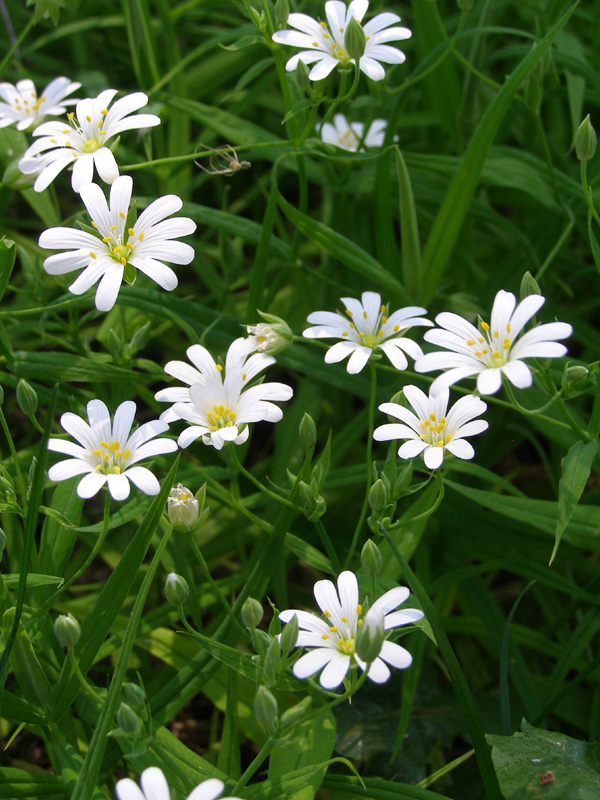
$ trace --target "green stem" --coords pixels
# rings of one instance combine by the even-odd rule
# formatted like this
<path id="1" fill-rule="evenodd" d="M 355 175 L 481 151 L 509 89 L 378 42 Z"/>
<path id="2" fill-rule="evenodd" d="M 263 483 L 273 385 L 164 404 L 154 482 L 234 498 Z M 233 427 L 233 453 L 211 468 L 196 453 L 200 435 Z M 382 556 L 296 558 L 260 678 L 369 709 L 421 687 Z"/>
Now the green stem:
<path id="1" fill-rule="evenodd" d="M 539 113 L 534 113 L 535 124 L 540 141 L 550 180 L 555 200 L 560 206 L 561 202 L 561 198 L 551 154 L 548 144 L 547 138 L 540 119 Z"/>
<path id="2" fill-rule="evenodd" d="M 123 171 L 129 171 L 166 164 L 173 164 L 195 160 L 199 158 L 206 157 L 214 155 L 215 149 L 211 148 L 210 150 L 205 150 L 183 155 L 167 157 L 125 165 L 120 169 Z M 280 147 L 289 146 L 293 144 L 290 140 L 273 140 L 275 141 L 255 143 L 250 145 L 236 145 L 236 154 L 248 150 L 257 150 L 267 148 Z"/>
<path id="3" fill-rule="evenodd" d="M 2 72 L 16 51 L 24 40 L 35 23 L 35 15 L 32 15 L 29 21 L 16 40 L 13 45 L 8 51 L 0 63 L 0 73 Z"/>
<path id="4" fill-rule="evenodd" d="M 283 505 L 290 507 L 296 507 L 288 499 L 273 492 L 265 486 L 247 470 L 245 468 L 240 461 L 234 448 L 227 448 L 232 460 L 238 470 L 262 492 L 271 499 L 275 500 Z"/>
<path id="5" fill-rule="evenodd" d="M 426 618 L 430 624 L 454 690 L 464 715 L 470 734 L 488 800 L 501 800 L 501 794 L 489 749 L 467 681 L 441 623 L 437 615 L 436 609 L 422 585 L 394 543 L 386 527 L 379 522 L 379 527 L 400 567 L 404 577 L 421 606 Z"/>
<path id="6" fill-rule="evenodd" d="M 264 762 L 270 753 L 277 741 L 276 739 L 269 737 L 257 755 L 235 785 L 232 791 L 232 795 L 235 796 L 238 794 L 239 790 L 243 788 L 253 776 Z"/>
<path id="7" fill-rule="evenodd" d="M 87 681 L 80 668 L 72 647 L 69 647 L 67 655 L 67 659 L 72 668 L 74 673 L 78 679 L 80 684 L 85 692 L 97 702 L 101 705 L 105 702 L 105 698 L 99 694 L 97 692 Z"/>
<path id="8" fill-rule="evenodd" d="M 337 554 L 329 536 L 323 524 L 319 518 L 314 523 L 323 545 L 328 555 L 334 569 L 336 573 L 341 572 L 341 566 L 338 559 Z"/>
<path id="9" fill-rule="evenodd" d="M 587 179 L 587 161 L 581 161 L 581 178 L 584 195 L 590 212 L 598 224 L 600 225 L 600 217 L 597 212 L 594 205 L 592 191 Z"/>
<path id="10" fill-rule="evenodd" d="M 368 414 L 368 424 L 366 456 L 366 468 L 367 475 L 365 496 L 360 514 L 353 536 L 351 544 L 344 566 L 345 569 L 351 564 L 358 541 L 359 535 L 366 517 L 368 507 L 369 493 L 372 482 L 372 449 L 377 382 L 375 361 L 370 360 L 371 375 L 370 394 Z"/>
<path id="11" fill-rule="evenodd" d="M 0 424 L 5 435 L 11 454 L 17 478 L 17 480 L 21 497 L 21 505 L 25 515 L 27 508 L 27 491 L 26 486 L 13 440 L 5 416 L 1 407 L 0 408 Z"/>
<path id="12" fill-rule="evenodd" d="M 234 614 L 232 609 L 211 575 L 205 560 L 193 537 L 194 536 L 190 536 L 190 541 L 195 554 L 201 566 L 203 572 L 208 582 L 227 615 L 237 629 L 246 637 L 248 636 L 246 629 L 241 624 Z"/>
<path id="13" fill-rule="evenodd" d="M 557 391 L 556 393 L 548 402 L 536 409 L 529 409 L 521 405 L 516 398 L 513 392 L 512 387 L 507 380 L 505 383 L 505 388 L 513 406 L 520 412 L 526 415 L 537 416 L 548 408 L 554 403 L 558 401 L 562 393 L 562 390 Z"/>
<path id="14" fill-rule="evenodd" d="M 438 484 L 438 495 L 432 506 L 424 512 L 421 513 L 416 516 L 406 520 L 402 519 L 395 524 L 390 526 L 389 530 L 392 531 L 405 527 L 407 525 L 428 517 L 435 512 L 443 500 L 445 493 L 445 489 L 442 475 L 440 470 L 435 470 L 435 477 Z"/>
<path id="15" fill-rule="evenodd" d="M 564 401 L 561 397 L 557 402 L 558 407 L 569 426 L 576 436 L 582 440 L 588 442 L 593 440 L 589 433 L 580 428 Z"/>

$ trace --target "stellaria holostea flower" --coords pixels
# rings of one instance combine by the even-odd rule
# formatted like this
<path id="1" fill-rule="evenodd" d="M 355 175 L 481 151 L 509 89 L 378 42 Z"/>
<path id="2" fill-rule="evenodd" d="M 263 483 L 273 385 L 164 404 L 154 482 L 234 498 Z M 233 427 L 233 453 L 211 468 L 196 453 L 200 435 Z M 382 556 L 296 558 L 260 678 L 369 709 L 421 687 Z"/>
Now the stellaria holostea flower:
<path id="1" fill-rule="evenodd" d="M 516 388 L 528 388 L 532 383 L 531 369 L 521 360 L 525 358 L 556 358 L 566 354 L 567 348 L 555 341 L 572 335 L 572 326 L 566 323 L 554 322 L 536 326 L 519 338 L 521 332 L 525 325 L 537 312 L 545 302 L 545 298 L 537 294 L 528 295 L 517 306 L 515 294 L 502 290 L 496 294 L 491 314 L 490 324 L 480 320 L 480 330 L 459 315 L 449 312 L 438 313 L 435 321 L 441 327 L 425 333 L 424 340 L 445 348 L 452 352 L 435 352 L 426 354 L 415 363 L 416 372 L 428 372 L 439 369 L 448 370 L 435 379 L 431 388 L 433 394 L 465 378 L 477 375 L 477 389 L 482 394 L 493 394 L 501 388 L 503 374 Z"/>
<path id="2" fill-rule="evenodd" d="M 201 436 L 204 444 L 220 449 L 228 442 L 241 445 L 249 436 L 248 423 L 261 421 L 278 422 L 282 417 L 283 411 L 271 401 L 289 400 L 293 393 L 291 387 L 277 382 L 250 385 L 251 381 L 268 366 L 274 363 L 275 359 L 261 353 L 248 354 L 254 349 L 254 343 L 250 339 L 239 338 L 232 343 L 227 354 L 224 367 L 216 362 L 206 348 L 200 345 L 193 345 L 185 351 L 193 366 L 181 361 L 170 361 L 165 367 L 166 372 L 189 386 L 163 389 L 154 396 L 156 400 L 174 403 L 160 418 L 170 422 L 180 418 L 193 424 L 179 435 L 178 443 L 183 449 Z"/>
<path id="3" fill-rule="evenodd" d="M 429 320 L 414 315 L 426 313 L 426 309 L 419 307 L 408 307 L 397 310 L 388 316 L 388 307 L 382 304 L 380 294 L 373 292 L 363 292 L 362 301 L 352 298 L 340 298 L 346 307 L 345 314 L 322 311 L 311 313 L 306 320 L 311 323 L 315 323 L 315 327 L 307 328 L 302 335 L 308 338 L 338 338 L 342 340 L 331 347 L 325 355 L 325 363 L 337 363 L 350 355 L 347 367 L 348 373 L 355 374 L 361 371 L 371 356 L 379 350 L 384 352 L 393 365 L 400 370 L 406 369 L 408 365 L 405 353 L 416 359 L 423 355 L 421 348 L 417 343 L 403 335 L 412 326 L 432 326 Z"/>
<path id="4" fill-rule="evenodd" d="M 187 217 L 165 218 L 182 208 L 182 200 L 175 195 L 167 195 L 152 202 L 140 215 L 133 225 L 126 230 L 126 225 L 133 185 L 132 177 L 122 176 L 115 180 L 110 189 L 110 206 L 102 190 L 97 184 L 87 184 L 81 187 L 81 196 L 98 235 L 75 229 L 59 227 L 46 230 L 40 235 L 39 246 L 48 249 L 77 248 L 66 253 L 52 255 L 44 261 L 44 269 L 51 274 L 64 274 L 78 269 L 85 268 L 68 290 L 75 294 L 82 294 L 99 280 L 95 299 L 96 307 L 102 311 L 109 311 L 116 301 L 123 277 L 132 282 L 137 268 L 169 292 L 178 284 L 176 273 L 159 259 L 165 259 L 177 264 L 189 264 L 195 255 L 192 246 L 172 239 L 193 233 L 196 227 L 195 223 Z"/>
<path id="5" fill-rule="evenodd" d="M 73 164 L 72 185 L 74 191 L 79 192 L 82 186 L 93 181 L 94 166 L 101 179 L 107 183 L 112 183 L 119 175 L 118 165 L 111 150 L 107 145 L 112 138 L 127 130 L 150 127 L 160 124 L 160 118 L 153 114 L 143 114 L 128 116 L 147 104 L 149 98 L 141 92 L 126 95 L 109 107 L 118 90 L 109 89 L 101 92 L 96 99 L 88 98 L 79 101 L 74 112 L 69 113 L 69 122 L 55 121 L 45 122 L 33 131 L 33 137 L 40 137 L 26 150 L 18 166 L 24 174 L 38 174 L 33 188 L 39 192 L 43 191 L 67 165 Z"/>
<path id="6" fill-rule="evenodd" d="M 349 122 L 343 114 L 339 113 L 334 115 L 333 124 L 326 122 L 321 127 L 321 137 L 324 142 L 352 152 L 357 152 L 362 140 L 362 147 L 382 147 L 384 140 L 387 121 L 382 119 L 377 119 L 372 122 L 365 136 L 364 133 L 364 124 L 360 122 Z"/>
<path id="7" fill-rule="evenodd" d="M 319 22 L 302 13 L 290 13 L 287 23 L 297 30 L 283 30 L 275 32 L 272 37 L 275 42 L 305 49 L 288 60 L 285 70 L 294 71 L 299 61 L 308 65 L 315 64 L 308 75 L 311 80 L 322 80 L 336 67 L 355 63 L 355 59 L 350 57 L 346 49 L 345 35 L 348 25 L 353 18 L 360 24 L 369 7 L 369 0 L 352 0 L 348 7 L 340 0 L 330 0 L 324 4 L 327 21 Z M 401 18 L 393 12 L 380 13 L 361 27 L 365 37 L 365 50 L 359 61 L 359 69 L 372 80 L 383 80 L 386 72 L 379 62 L 394 64 L 405 62 L 404 52 L 386 43 L 410 38 L 411 32 L 407 28 L 394 26 Z"/>
<path id="8" fill-rule="evenodd" d="M 42 122 L 44 116 L 55 116 L 63 114 L 66 110 L 65 105 L 72 104 L 75 100 L 64 101 L 65 97 L 78 89 L 82 85 L 77 82 L 71 82 L 68 78 L 60 76 L 56 78 L 48 84 L 40 96 L 38 96 L 33 81 L 26 79 L 17 82 L 16 87 L 8 83 L 0 83 L 0 97 L 6 102 L 0 102 L 0 129 L 16 122 L 16 129 L 25 130 Z"/>
<path id="9" fill-rule="evenodd" d="M 356 639 L 358 630 L 366 621 L 366 617 L 370 615 L 375 619 L 382 612 L 385 631 L 416 622 L 424 616 L 419 609 L 408 608 L 398 611 L 394 610 L 409 597 L 409 590 L 404 587 L 395 587 L 384 594 L 371 605 L 367 615 L 363 615 L 363 606 L 359 601 L 358 580 L 352 571 L 344 571 L 338 576 L 337 587 L 329 580 L 319 580 L 314 587 L 314 596 L 326 620 L 314 614 L 301 610 L 290 609 L 280 613 L 279 619 L 286 624 L 295 614 L 300 629 L 296 647 L 312 648 L 293 665 L 294 676 L 301 679 L 312 676 L 321 670 L 320 683 L 326 689 L 334 689 L 342 683 L 350 667 L 357 664 L 363 671 L 368 665 L 356 655 Z M 394 642 L 386 640 L 382 643 L 380 653 L 372 662 L 367 676 L 376 683 L 385 683 L 391 674 L 387 664 L 402 669 L 409 667 L 413 659 L 407 650 Z"/>
<path id="10" fill-rule="evenodd" d="M 198 500 L 194 496 L 191 490 L 179 483 L 176 487 L 171 488 L 169 496 L 167 499 L 167 510 L 169 519 L 174 525 L 176 529 L 183 531 L 191 531 L 198 520 L 200 508 Z"/>
<path id="11" fill-rule="evenodd" d="M 161 489 L 158 480 L 148 468 L 137 465 L 140 461 L 161 454 L 173 452 L 177 449 L 175 442 L 167 438 L 154 439 L 157 435 L 168 431 L 168 424 L 160 420 L 154 420 L 143 424 L 131 434 L 131 429 L 137 405 L 132 401 L 124 401 L 117 407 L 112 424 L 108 408 L 102 400 L 94 399 L 87 404 L 88 422 L 70 411 L 61 416 L 61 425 L 79 444 L 61 439 L 49 438 L 48 449 L 71 456 L 49 468 L 48 477 L 54 481 L 61 481 L 80 475 L 84 475 L 77 487 L 77 495 L 86 499 L 94 496 L 106 483 L 111 496 L 116 500 L 125 500 L 130 494 L 129 480 L 145 494 L 154 495 Z"/>
<path id="12" fill-rule="evenodd" d="M 143 771 L 140 777 L 141 788 L 132 780 L 128 778 L 120 780 L 116 785 L 115 789 L 118 800 L 170 800 L 170 793 L 167 781 L 161 769 L 157 767 L 150 767 Z M 186 800 L 218 800 L 224 789 L 224 784 L 221 780 L 214 778 L 203 781 L 192 791 Z M 238 798 L 228 797 L 220 800 L 239 800 Z"/>
<path id="13" fill-rule="evenodd" d="M 423 453 L 425 464 L 429 469 L 435 469 L 441 466 L 446 451 L 461 459 L 472 459 L 475 453 L 470 443 L 465 441 L 465 437 L 478 434 L 489 428 L 486 421 L 473 419 L 486 411 L 487 406 L 481 399 L 473 395 L 465 396 L 459 399 L 448 412 L 449 391 L 445 389 L 436 395 L 427 395 L 415 386 L 408 385 L 403 388 L 404 395 L 416 413 L 397 403 L 388 402 L 380 405 L 379 410 L 400 420 L 404 424 L 390 423 L 377 427 L 372 436 L 378 441 L 385 441 L 397 439 L 408 439 L 399 449 L 397 455 L 406 459 L 415 457 Z"/>

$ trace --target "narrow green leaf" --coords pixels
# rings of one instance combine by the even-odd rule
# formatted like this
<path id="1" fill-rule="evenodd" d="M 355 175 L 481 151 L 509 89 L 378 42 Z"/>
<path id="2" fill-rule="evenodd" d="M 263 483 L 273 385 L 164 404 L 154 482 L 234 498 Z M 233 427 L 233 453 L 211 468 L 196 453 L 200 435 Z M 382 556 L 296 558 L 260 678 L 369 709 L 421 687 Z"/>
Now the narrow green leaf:
<path id="1" fill-rule="evenodd" d="M 67 797 L 62 781 L 56 776 L 45 773 L 39 773 L 12 767 L 3 767 L 0 771 L 0 799 L 5 800 L 17 800 L 17 798 L 46 798 L 50 800 L 54 798 L 63 798 Z"/>
<path id="2" fill-rule="evenodd" d="M 0 299 L 2 298 L 14 266 L 16 255 L 16 244 L 11 240 L 3 236 L 0 240 Z"/>
<path id="3" fill-rule="evenodd" d="M 63 577 L 43 574 L 28 573 L 26 583 L 28 588 L 47 585 L 58 585 L 63 581 Z M 5 584 L 9 588 L 13 588 L 18 587 L 20 576 L 17 572 L 12 574 L 6 574 L 2 576 Z"/>
<path id="4" fill-rule="evenodd" d="M 46 709 L 50 696 L 50 684 L 33 648 L 31 641 L 23 625 L 22 620 L 17 620 L 16 607 L 5 612 L 2 622 L 2 638 L 6 643 L 16 620 L 17 630 L 10 652 L 10 665 L 22 691 L 26 699 L 36 706 Z"/>
<path id="5" fill-rule="evenodd" d="M 593 224 L 591 212 L 588 216 L 588 232 L 590 241 L 590 245 L 595 264 L 597 268 L 600 274 L 600 245 L 594 233 L 593 228 Z"/>
<path id="6" fill-rule="evenodd" d="M 335 574 L 330 560 L 320 551 L 302 539 L 292 534 L 288 533 L 286 535 L 285 544 L 288 549 L 298 557 L 316 569 L 329 574 Z"/>
<path id="7" fill-rule="evenodd" d="M 570 520 L 574 510 L 578 503 L 589 477 L 598 447 L 597 441 L 585 443 L 579 440 L 569 450 L 561 462 L 562 472 L 559 484 L 558 509 L 558 518 L 555 535 L 555 543 L 549 564 L 552 564 L 558 549 L 562 535 Z"/>
<path id="8" fill-rule="evenodd" d="M 48 352 L 37 352 L 16 351 L 15 360 L 10 366 L 11 371 L 20 377 L 52 382 L 59 374 L 62 382 L 93 382 L 124 383 L 129 384 L 133 381 L 152 380 L 154 376 L 149 376 L 107 363 L 97 358 L 93 359 L 66 353 Z"/>
<path id="9" fill-rule="evenodd" d="M 421 259 L 417 213 L 410 178 L 400 149 L 395 146 L 397 175 L 399 184 L 401 241 L 402 253 L 402 271 L 404 283 L 408 291 L 416 301 L 420 297 L 422 289 L 422 280 Z"/>

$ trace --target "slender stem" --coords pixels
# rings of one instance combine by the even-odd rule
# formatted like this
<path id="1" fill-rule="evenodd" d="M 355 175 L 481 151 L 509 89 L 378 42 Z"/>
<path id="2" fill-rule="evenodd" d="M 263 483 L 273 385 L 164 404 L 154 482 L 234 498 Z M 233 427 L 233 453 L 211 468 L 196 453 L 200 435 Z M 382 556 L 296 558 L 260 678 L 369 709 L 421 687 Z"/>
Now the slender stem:
<path id="1" fill-rule="evenodd" d="M 244 787 L 257 771 L 269 755 L 277 740 L 271 737 L 269 737 L 257 755 L 235 785 L 232 791 L 233 796 L 237 795 L 238 791 Z"/>
<path id="2" fill-rule="evenodd" d="M 265 486 L 247 470 L 245 468 L 240 461 L 234 448 L 227 448 L 232 460 L 239 471 L 247 478 L 262 492 L 270 498 L 277 501 L 283 505 L 290 507 L 296 507 L 288 499 L 271 491 Z"/>
<path id="3" fill-rule="evenodd" d="M 80 668 L 72 647 L 68 648 L 67 658 L 84 691 L 102 705 L 105 698 L 98 693 L 86 679 Z"/>
<path id="4" fill-rule="evenodd" d="M 370 396 L 368 414 L 368 424 L 366 456 L 366 468 L 367 475 L 365 495 L 361 511 L 353 536 L 350 548 L 345 563 L 345 569 L 349 566 L 352 561 L 357 544 L 359 535 L 366 517 L 368 506 L 369 493 L 372 482 L 372 449 L 377 382 L 375 361 L 370 362 L 371 373 Z"/>
<path id="5" fill-rule="evenodd" d="M 11 454 L 16 474 L 19 487 L 19 491 L 21 495 L 21 505 L 25 515 L 27 508 L 27 493 L 26 486 L 13 440 L 5 416 L 1 407 L 0 408 L 0 424 L 5 435 Z"/>
<path id="6" fill-rule="evenodd" d="M 323 524 L 319 518 L 314 523 L 323 545 L 328 555 L 334 569 L 338 574 L 341 570 L 341 566 L 338 559 L 337 554 L 329 536 Z"/>
<path id="7" fill-rule="evenodd" d="M 179 614 L 180 620 L 188 632 L 196 636 L 197 632 L 189 623 L 187 620 L 183 606 L 184 605 L 178 605 L 177 608 Z"/>
<path id="8" fill-rule="evenodd" d="M 190 536 L 190 541 L 195 554 L 200 564 L 206 578 L 214 593 L 224 609 L 226 614 L 238 630 L 247 638 L 248 635 L 246 630 L 235 616 L 232 609 L 211 575 L 205 560 L 193 537 L 194 536 Z"/>
<path id="9" fill-rule="evenodd" d="M 400 520 L 389 528 L 390 531 L 399 529 L 429 516 L 434 513 L 441 503 L 445 494 L 445 489 L 442 475 L 440 470 L 435 470 L 435 477 L 438 484 L 438 495 L 432 506 L 427 510 L 407 520 L 402 519 Z"/>
<path id="10" fill-rule="evenodd" d="M 561 397 L 557 402 L 558 407 L 571 429 L 580 439 L 588 442 L 593 440 L 589 433 L 580 428 L 564 401 Z"/>
<path id="11" fill-rule="evenodd" d="M 560 206 L 561 198 L 556 177 L 555 169 L 553 163 L 546 135 L 540 119 L 539 113 L 533 113 L 535 120 L 535 124 L 540 141 L 545 161 L 546 161 L 549 176 L 553 192 L 555 199 Z"/>
<path id="12" fill-rule="evenodd" d="M 166 164 L 173 164 L 195 160 L 207 156 L 214 155 L 215 149 L 210 149 L 177 156 L 167 157 L 126 165 L 122 167 L 122 171 L 128 171 Z M 236 154 L 248 150 L 256 150 L 266 148 L 289 146 L 293 144 L 290 140 L 276 140 L 268 142 L 262 142 L 249 145 L 236 145 Z"/>
<path id="13" fill-rule="evenodd" d="M 505 384 L 506 391 L 510 399 L 513 406 L 520 412 L 526 415 L 537 416 L 548 408 L 554 403 L 558 401 L 562 393 L 562 390 L 557 391 L 556 393 L 548 402 L 536 409 L 529 409 L 521 405 L 516 398 L 508 380 Z"/>
<path id="14" fill-rule="evenodd" d="M 31 18 L 14 43 L 0 62 L 0 73 L 3 71 L 6 65 L 10 60 L 15 52 L 24 40 L 35 23 L 35 15 L 32 14 Z"/>
<path id="15" fill-rule="evenodd" d="M 581 178 L 584 195 L 590 211 L 597 223 L 600 225 L 600 217 L 597 212 L 594 205 L 592 191 L 587 179 L 587 161 L 581 161 Z"/>

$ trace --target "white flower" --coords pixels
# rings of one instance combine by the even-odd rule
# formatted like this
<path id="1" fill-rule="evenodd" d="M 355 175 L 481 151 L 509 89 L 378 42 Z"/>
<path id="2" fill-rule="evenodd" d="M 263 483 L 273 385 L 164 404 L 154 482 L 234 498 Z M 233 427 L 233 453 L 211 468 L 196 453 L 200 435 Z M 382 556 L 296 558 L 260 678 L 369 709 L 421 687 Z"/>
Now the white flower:
<path id="1" fill-rule="evenodd" d="M 345 44 L 345 32 L 352 17 L 360 24 L 369 6 L 368 0 L 353 0 L 348 7 L 340 0 L 330 0 L 324 4 L 327 22 L 318 22 L 304 13 L 290 13 L 287 23 L 297 30 L 284 30 L 275 32 L 272 37 L 276 43 L 305 48 L 287 61 L 286 71 L 294 71 L 299 61 L 308 65 L 316 62 L 309 74 L 310 80 L 322 80 L 337 66 L 345 66 L 356 61 L 348 55 Z M 394 64 L 405 62 L 405 55 L 395 47 L 391 47 L 386 43 L 411 37 L 411 31 L 403 27 L 388 27 L 400 21 L 400 17 L 393 13 L 387 12 L 376 16 L 362 27 L 365 37 L 365 52 L 359 60 L 359 69 L 372 80 L 382 80 L 385 76 L 385 71 L 379 62 Z"/>
<path id="2" fill-rule="evenodd" d="M 44 269 L 51 274 L 62 274 L 85 268 L 68 290 L 80 295 L 100 280 L 95 299 L 96 307 L 102 311 L 109 311 L 116 301 L 124 273 L 129 280 L 135 276 L 135 269 L 139 269 L 167 291 L 174 289 L 178 282 L 175 272 L 160 260 L 165 259 L 177 264 L 188 264 L 195 257 L 191 245 L 171 240 L 194 232 L 196 225 L 191 219 L 183 217 L 167 220 L 167 216 L 182 208 L 182 200 L 175 195 L 167 195 L 156 200 L 145 209 L 134 224 L 126 230 L 126 223 L 132 192 L 133 182 L 130 176 L 121 176 L 115 180 L 110 189 L 110 206 L 106 201 L 105 195 L 98 185 L 89 183 L 81 187 L 81 197 L 89 213 L 93 226 L 98 232 L 97 236 L 81 230 L 59 227 L 46 230 L 40 235 L 39 246 L 48 249 L 60 249 L 77 248 L 66 253 L 52 255 L 44 261 Z M 126 268 L 133 274 L 127 276 Z"/>
<path id="3" fill-rule="evenodd" d="M 174 523 L 175 527 L 182 530 L 192 530 L 198 519 L 199 513 L 199 503 L 190 490 L 179 483 L 177 486 L 172 488 L 167 499 L 167 507 L 169 520 Z"/>
<path id="4" fill-rule="evenodd" d="M 295 614 L 300 628 L 296 646 L 313 648 L 294 663 L 293 674 L 300 679 L 309 677 L 322 670 L 319 683 L 326 689 L 334 689 L 342 683 L 351 665 L 357 664 L 363 671 L 368 665 L 356 656 L 355 643 L 358 629 L 364 622 L 362 606 L 359 602 L 358 583 L 355 574 L 350 571 L 344 571 L 339 575 L 336 588 L 331 580 L 319 580 L 314 587 L 315 598 L 326 620 L 306 611 L 292 609 L 281 612 L 278 619 L 287 624 Z M 419 610 L 410 608 L 394 611 L 410 595 L 406 587 L 394 587 L 374 602 L 368 613 L 374 610 L 372 617 L 376 621 L 379 612 L 384 613 L 384 627 L 386 631 L 418 621 L 424 614 Z M 386 640 L 382 643 L 380 654 L 372 662 L 367 676 L 376 683 L 384 683 L 390 676 L 390 671 L 386 663 L 401 669 L 407 668 L 413 662 L 410 653 L 398 644 Z"/>
<path id="5" fill-rule="evenodd" d="M 157 767 L 150 767 L 143 771 L 140 777 L 141 790 L 133 780 L 126 778 L 119 781 L 116 785 L 115 789 L 118 800 L 170 800 L 170 791 L 165 777 L 161 769 Z M 213 778 L 204 781 L 195 788 L 186 800 L 215 800 L 219 798 L 224 788 L 224 784 L 221 780 Z M 238 798 L 228 797 L 221 800 L 238 800 Z"/>
<path id="6" fill-rule="evenodd" d="M 461 459 L 471 459 L 474 455 L 474 449 L 463 437 L 479 434 L 488 428 L 488 423 L 483 420 L 470 421 L 486 411 L 487 406 L 481 399 L 473 395 L 466 396 L 459 399 L 447 413 L 449 392 L 446 388 L 436 395 L 430 394 L 428 398 L 418 387 L 409 385 L 403 388 L 404 395 L 416 413 L 416 415 L 400 404 L 390 402 L 379 405 L 379 410 L 400 420 L 405 424 L 391 423 L 380 426 L 374 430 L 373 436 L 378 441 L 386 441 L 396 439 L 408 439 L 398 450 L 398 456 L 407 459 L 423 453 L 425 464 L 429 469 L 436 469 L 443 463 L 444 450 Z"/>
<path id="7" fill-rule="evenodd" d="M 467 377 L 477 375 L 477 389 L 482 394 L 493 394 L 501 388 L 503 374 L 516 388 L 528 388 L 532 383 L 532 375 L 529 368 L 521 359 L 530 357 L 541 358 L 552 358 L 564 356 L 568 349 L 555 341 L 572 335 L 572 326 L 566 323 L 555 322 L 537 326 L 519 338 L 522 329 L 546 301 L 543 296 L 535 294 L 529 295 L 516 306 L 515 294 L 502 290 L 496 295 L 492 310 L 490 324 L 480 321 L 480 330 L 457 314 L 446 312 L 437 315 L 436 322 L 440 327 L 425 334 L 424 339 L 453 352 L 437 352 L 426 354 L 415 363 L 416 372 L 427 372 L 440 369 L 449 370 L 436 378 L 431 388 L 433 394 Z"/>
<path id="8" fill-rule="evenodd" d="M 0 102 L 0 129 L 16 122 L 17 130 L 26 130 L 34 125 L 41 123 L 44 117 L 50 115 L 59 115 L 65 112 L 65 105 L 76 101 L 72 100 L 64 102 L 65 97 L 78 89 L 82 85 L 77 82 L 71 82 L 67 77 L 59 77 L 51 81 L 39 97 L 32 81 L 28 79 L 21 80 L 14 86 L 8 83 L 0 83 L 0 96 L 6 102 Z"/>
<path id="9" fill-rule="evenodd" d="M 108 408 L 102 400 L 94 399 L 87 404 L 88 423 L 74 413 L 67 412 L 61 416 L 61 425 L 79 444 L 52 438 L 48 441 L 48 449 L 71 456 L 51 467 L 48 473 L 49 480 L 60 481 L 79 475 L 86 475 L 77 485 L 77 494 L 83 498 L 92 498 L 106 483 L 111 496 L 116 500 L 124 500 L 130 495 L 129 481 L 133 482 L 140 490 L 149 495 L 157 494 L 160 488 L 158 480 L 148 469 L 137 465 L 139 461 L 161 454 L 173 452 L 177 449 L 174 441 L 164 438 L 150 442 L 154 437 L 168 430 L 168 424 L 160 420 L 144 423 L 131 434 L 131 429 L 137 405 L 132 401 L 124 401 L 116 410 L 112 424 Z"/>
<path id="10" fill-rule="evenodd" d="M 349 122 L 343 114 L 339 113 L 334 115 L 333 124 L 326 122 L 321 127 L 321 137 L 324 142 L 352 152 L 357 152 L 362 139 L 362 147 L 379 147 L 383 145 L 387 121 L 382 119 L 373 120 L 363 141 L 364 129 L 364 124 L 360 122 Z"/>
<path id="11" fill-rule="evenodd" d="M 160 118 L 152 114 L 128 115 L 146 105 L 149 99 L 141 92 L 130 94 L 116 101 L 110 109 L 108 107 L 118 91 L 110 89 L 101 92 L 96 99 L 88 98 L 78 101 L 75 112 L 69 114 L 69 122 L 53 121 L 44 123 L 34 130 L 33 137 L 41 137 L 30 146 L 19 163 L 19 167 L 24 174 L 38 174 L 33 188 L 39 192 L 43 191 L 67 165 L 73 164 L 72 185 L 74 191 L 79 192 L 82 186 L 92 181 L 94 165 L 101 179 L 110 184 L 118 177 L 119 171 L 114 155 L 107 145 L 110 139 L 127 130 L 150 127 L 160 124 Z"/>
<path id="12" fill-rule="evenodd" d="M 330 348 L 325 355 L 325 363 L 336 363 L 351 355 L 346 370 L 352 374 L 359 373 L 373 354 L 378 350 L 383 351 L 394 366 L 401 371 L 408 367 L 405 351 L 415 360 L 423 355 L 420 345 L 403 335 L 407 329 L 414 326 L 429 326 L 433 324 L 427 319 L 415 316 L 417 314 L 426 313 L 426 309 L 419 307 L 408 307 L 395 311 L 389 317 L 387 307 L 381 304 L 380 294 L 373 292 L 363 292 L 361 302 L 353 298 L 340 298 L 346 307 L 345 314 L 328 312 L 313 312 L 308 316 L 307 321 L 316 325 L 303 331 L 303 335 L 308 338 L 338 338 L 342 340 Z"/>
<path id="13" fill-rule="evenodd" d="M 253 378 L 268 366 L 274 363 L 275 359 L 261 353 L 249 355 L 255 344 L 249 339 L 239 338 L 232 343 L 227 354 L 224 368 L 216 362 L 207 350 L 202 345 L 194 345 L 187 349 L 187 355 L 194 366 L 180 361 L 170 361 L 165 367 L 166 372 L 189 386 L 163 389 L 155 395 L 155 400 L 175 403 L 172 407 L 161 415 L 161 419 L 171 422 L 176 419 L 182 419 L 193 424 L 180 434 L 178 441 L 180 447 L 184 448 L 201 436 L 203 443 L 220 450 L 226 442 L 241 444 L 247 440 L 249 433 L 247 423 L 262 421 L 277 422 L 282 418 L 282 410 L 271 402 L 291 399 L 293 392 L 290 386 L 280 383 L 265 383 L 249 386 Z"/>

